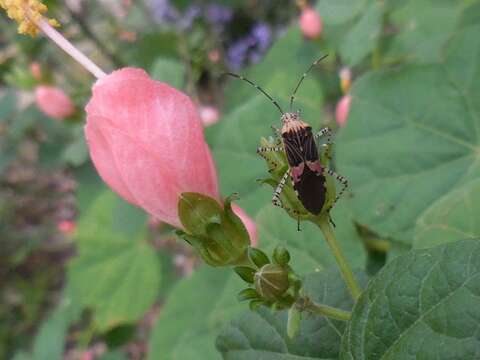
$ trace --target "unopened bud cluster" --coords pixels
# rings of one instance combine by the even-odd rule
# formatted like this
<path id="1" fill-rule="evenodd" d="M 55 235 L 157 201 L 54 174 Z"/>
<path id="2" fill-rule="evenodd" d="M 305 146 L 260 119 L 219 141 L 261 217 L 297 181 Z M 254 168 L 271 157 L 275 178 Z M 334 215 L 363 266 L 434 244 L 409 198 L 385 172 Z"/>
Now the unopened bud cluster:
<path id="1" fill-rule="evenodd" d="M 279 309 L 289 308 L 297 299 L 302 284 L 289 265 L 290 255 L 286 249 L 279 246 L 273 252 L 271 261 L 265 253 L 257 248 L 249 247 L 247 253 L 251 266 L 239 266 L 235 268 L 236 273 L 246 282 L 251 286 L 241 291 L 238 296 L 239 300 L 244 301 L 250 301 L 250 308 L 253 310 L 263 305 Z"/>

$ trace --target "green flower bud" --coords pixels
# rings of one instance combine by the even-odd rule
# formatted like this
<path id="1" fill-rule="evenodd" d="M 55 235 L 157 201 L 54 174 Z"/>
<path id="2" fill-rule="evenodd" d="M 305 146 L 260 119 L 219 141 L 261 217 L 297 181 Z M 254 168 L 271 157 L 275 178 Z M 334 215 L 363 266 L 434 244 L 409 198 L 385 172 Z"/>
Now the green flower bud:
<path id="1" fill-rule="evenodd" d="M 268 301 L 274 302 L 281 299 L 286 293 L 290 286 L 288 274 L 288 270 L 276 264 L 267 264 L 261 268 L 257 273 L 256 271 L 254 278 L 255 288 L 262 298 Z"/>
<path id="2" fill-rule="evenodd" d="M 259 249 L 251 247 L 249 247 L 247 251 L 247 253 L 249 260 L 259 268 L 263 267 L 265 265 L 270 263 L 268 256 L 262 251 Z"/>
<path id="3" fill-rule="evenodd" d="M 197 250 L 199 254 L 207 264 L 214 266 L 226 266 L 240 263 L 245 260 L 247 247 L 250 243 L 248 232 L 240 219 L 233 211 L 231 207 L 231 202 L 235 197 L 230 197 L 226 199 L 223 207 L 214 199 L 199 193 L 182 193 L 179 200 L 178 207 L 179 218 L 186 231 L 178 230 L 177 234 L 184 239 Z"/>
<path id="4" fill-rule="evenodd" d="M 287 249 L 282 246 L 278 246 L 274 249 L 273 256 L 273 261 L 281 266 L 285 266 L 289 263 L 290 259 L 290 255 Z"/>

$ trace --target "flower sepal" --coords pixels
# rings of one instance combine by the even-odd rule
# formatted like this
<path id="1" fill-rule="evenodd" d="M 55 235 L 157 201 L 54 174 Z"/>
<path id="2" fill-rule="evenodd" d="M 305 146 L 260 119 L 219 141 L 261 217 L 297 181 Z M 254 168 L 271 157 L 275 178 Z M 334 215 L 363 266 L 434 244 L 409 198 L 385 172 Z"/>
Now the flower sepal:
<path id="1" fill-rule="evenodd" d="M 228 197 L 224 202 L 223 206 L 214 199 L 208 196 L 198 193 L 188 193 L 181 194 L 178 204 L 178 214 L 184 230 L 177 230 L 177 235 L 185 240 L 196 249 L 205 262 L 212 266 L 227 266 L 240 264 L 245 261 L 247 248 L 250 243 L 250 239 L 247 231 L 242 221 L 232 210 L 231 203 L 236 197 L 235 195 Z"/>

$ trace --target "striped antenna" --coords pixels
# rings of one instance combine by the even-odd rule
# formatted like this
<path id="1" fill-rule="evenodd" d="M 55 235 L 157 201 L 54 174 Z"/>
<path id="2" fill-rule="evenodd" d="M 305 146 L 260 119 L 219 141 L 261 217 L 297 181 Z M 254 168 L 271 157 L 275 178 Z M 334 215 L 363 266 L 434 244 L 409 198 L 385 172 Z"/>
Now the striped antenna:
<path id="1" fill-rule="evenodd" d="M 282 109 L 278 103 L 265 91 L 259 86 L 253 82 L 246 78 L 240 75 L 233 73 L 224 73 L 224 75 L 228 75 L 239 79 L 244 81 L 248 83 L 255 88 L 261 92 L 275 105 L 282 115 L 284 114 L 283 110 Z"/>
<path id="2" fill-rule="evenodd" d="M 296 94 L 300 86 L 305 78 L 312 68 L 316 66 L 317 64 L 328 56 L 328 54 L 326 54 L 312 63 L 308 69 L 302 76 L 296 86 L 290 98 L 290 113 L 292 110 L 293 104 L 295 97 Z"/>

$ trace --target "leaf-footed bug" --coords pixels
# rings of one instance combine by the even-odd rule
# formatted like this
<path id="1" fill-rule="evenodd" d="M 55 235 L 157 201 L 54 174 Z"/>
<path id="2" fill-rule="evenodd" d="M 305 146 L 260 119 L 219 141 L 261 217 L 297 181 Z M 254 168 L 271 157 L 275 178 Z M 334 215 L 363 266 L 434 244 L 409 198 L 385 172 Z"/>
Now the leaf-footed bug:
<path id="1" fill-rule="evenodd" d="M 259 147 L 256 152 L 265 158 L 265 154 L 269 152 L 285 152 L 289 168 L 282 177 L 273 194 L 272 203 L 277 206 L 288 209 L 282 202 L 280 196 L 289 177 L 292 179 L 293 187 L 299 200 L 307 211 L 314 215 L 318 215 L 324 210 L 328 213 L 344 192 L 348 186 L 348 182 L 346 178 L 325 167 L 320 163 L 316 140 L 322 137 L 326 137 L 326 147 L 332 143 L 332 131 L 327 126 L 314 135 L 310 125 L 301 119 L 299 111 L 291 112 L 295 96 L 303 81 L 312 68 L 327 56 L 327 54 L 312 63 L 299 80 L 291 95 L 289 112 L 284 112 L 276 100 L 259 86 L 250 80 L 238 74 L 230 73 L 225 74 L 245 81 L 266 96 L 281 113 L 282 128 L 278 130 L 274 128 L 277 134 L 281 135 L 282 142 L 277 146 Z M 335 178 L 343 186 L 327 209 L 323 209 L 327 201 L 326 174 Z"/>

